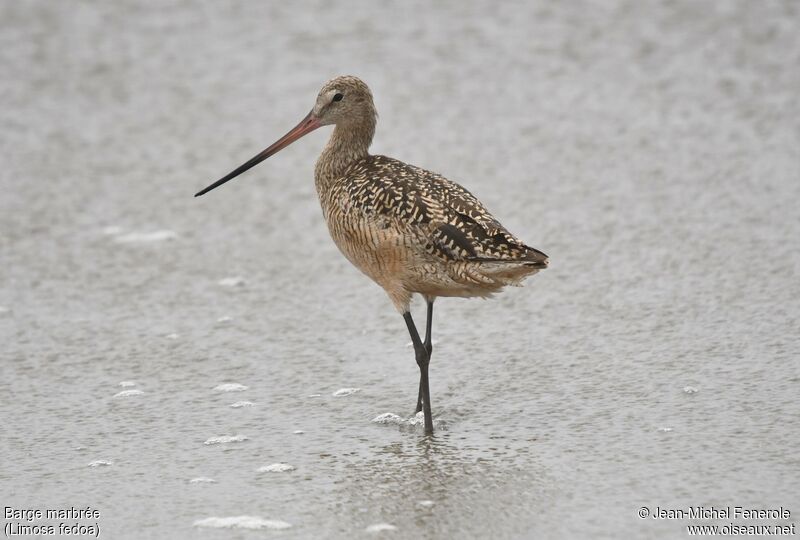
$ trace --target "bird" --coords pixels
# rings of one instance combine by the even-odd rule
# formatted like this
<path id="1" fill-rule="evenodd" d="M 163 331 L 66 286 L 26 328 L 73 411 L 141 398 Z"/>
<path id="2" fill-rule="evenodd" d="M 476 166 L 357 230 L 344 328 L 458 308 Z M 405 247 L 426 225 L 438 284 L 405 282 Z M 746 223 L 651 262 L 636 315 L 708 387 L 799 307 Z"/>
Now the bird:
<path id="1" fill-rule="evenodd" d="M 330 235 L 341 252 L 353 265 L 383 288 L 404 320 L 411 338 L 420 375 L 415 413 L 423 412 L 425 435 L 434 434 L 428 373 L 432 350 L 433 302 L 440 297 L 489 297 L 509 285 L 521 285 L 522 280 L 548 267 L 550 259 L 543 252 L 527 245 L 501 225 L 475 196 L 462 186 L 438 174 L 389 157 L 369 154 L 377 123 L 377 114 L 371 90 L 360 78 L 348 75 L 334 77 L 323 85 L 310 112 L 292 129 L 274 143 L 234 170 L 194 195 L 201 196 L 247 171 L 305 135 L 323 126 L 333 126 L 332 132 L 316 163 L 314 171 L 315 186 Z M 427 305 L 425 338 L 421 338 L 411 315 L 410 305 L 413 295 L 422 295 Z"/>

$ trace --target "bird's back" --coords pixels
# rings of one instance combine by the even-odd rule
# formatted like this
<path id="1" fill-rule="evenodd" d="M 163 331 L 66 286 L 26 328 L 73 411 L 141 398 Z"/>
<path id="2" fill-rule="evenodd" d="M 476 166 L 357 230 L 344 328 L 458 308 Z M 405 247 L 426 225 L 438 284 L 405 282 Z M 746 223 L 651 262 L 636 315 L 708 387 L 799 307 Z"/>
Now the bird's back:
<path id="1" fill-rule="evenodd" d="M 486 296 L 506 285 L 518 284 L 523 278 L 547 267 L 548 260 L 545 254 L 525 244 L 503 227 L 469 191 L 438 174 L 381 155 L 369 155 L 354 162 L 337 178 L 318 183 L 319 194 L 332 237 L 348 259 L 385 288 L 388 281 L 409 291 L 434 296 Z"/>

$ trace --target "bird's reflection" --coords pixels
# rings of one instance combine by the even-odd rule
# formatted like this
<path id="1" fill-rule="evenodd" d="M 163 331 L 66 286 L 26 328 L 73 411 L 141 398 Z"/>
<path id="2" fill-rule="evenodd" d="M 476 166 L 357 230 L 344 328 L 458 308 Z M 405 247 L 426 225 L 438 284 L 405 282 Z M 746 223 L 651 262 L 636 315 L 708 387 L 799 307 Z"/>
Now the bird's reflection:
<path id="1" fill-rule="evenodd" d="M 463 516 L 465 500 L 486 501 L 486 494 L 502 493 L 510 497 L 514 490 L 527 491 L 532 487 L 536 490 L 537 476 L 531 471 L 521 471 L 514 462 L 500 456 L 494 457 L 483 449 L 467 445 L 459 438 L 445 431 L 439 431 L 435 437 L 418 436 L 376 447 L 370 457 L 349 466 L 348 479 L 340 486 L 342 507 L 361 515 L 364 523 L 380 519 L 406 523 L 435 536 L 439 533 L 451 534 L 457 514 Z M 498 517 L 505 511 L 498 501 Z"/>

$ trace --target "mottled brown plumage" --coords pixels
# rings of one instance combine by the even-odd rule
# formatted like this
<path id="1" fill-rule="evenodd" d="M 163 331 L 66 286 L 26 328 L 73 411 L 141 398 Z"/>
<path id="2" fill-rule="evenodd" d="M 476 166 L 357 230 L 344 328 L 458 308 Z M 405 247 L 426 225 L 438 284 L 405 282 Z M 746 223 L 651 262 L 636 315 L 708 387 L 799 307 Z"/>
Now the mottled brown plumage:
<path id="1" fill-rule="evenodd" d="M 526 245 L 502 226 L 469 191 L 439 175 L 388 157 L 367 153 L 375 132 L 377 115 L 369 88 L 358 77 L 344 76 L 331 79 L 320 91 L 313 109 L 296 127 L 264 151 L 196 195 L 202 195 L 249 169 L 311 131 L 325 125 L 335 125 L 334 130 L 315 167 L 315 183 L 325 219 L 334 242 L 351 263 L 385 289 L 395 306 L 403 315 L 411 336 L 421 375 L 416 411 L 424 410 L 426 433 L 433 433 L 428 380 L 428 367 L 432 350 L 431 335 L 433 302 L 436 297 L 486 297 L 508 285 L 518 285 L 526 277 L 548 266 L 548 258 L 544 253 Z M 409 311 L 411 298 L 416 293 L 425 296 L 428 307 L 425 341 L 421 340 Z"/>
<path id="2" fill-rule="evenodd" d="M 547 266 L 548 258 L 543 253 L 526 245 L 503 227 L 469 191 L 439 175 L 388 157 L 367 153 L 375 128 L 376 115 L 370 90 L 356 77 L 339 77 L 327 83 L 320 92 L 314 111 L 321 116 L 335 113 L 335 129 L 328 144 L 317 162 L 315 177 L 318 194 L 332 238 L 348 260 L 385 289 L 400 313 L 408 311 L 411 297 L 415 292 L 432 299 L 439 296 L 485 297 L 508 285 L 517 285 L 526 277 Z M 339 102 L 330 101 L 337 93 L 344 96 Z"/>

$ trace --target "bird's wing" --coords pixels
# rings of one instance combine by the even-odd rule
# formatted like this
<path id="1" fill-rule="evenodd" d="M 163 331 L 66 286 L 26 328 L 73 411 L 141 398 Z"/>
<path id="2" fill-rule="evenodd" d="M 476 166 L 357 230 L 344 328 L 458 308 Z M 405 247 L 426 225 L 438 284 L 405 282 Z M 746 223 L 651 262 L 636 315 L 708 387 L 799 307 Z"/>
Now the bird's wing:
<path id="1" fill-rule="evenodd" d="M 372 156 L 356 164 L 349 172 L 347 190 L 359 208 L 368 215 L 391 219 L 419 238 L 429 253 L 451 261 L 505 261 L 538 263 L 546 261 L 546 255 L 526 245 L 507 230 L 490 214 L 479 200 L 463 187 L 435 173 L 383 156 Z"/>

